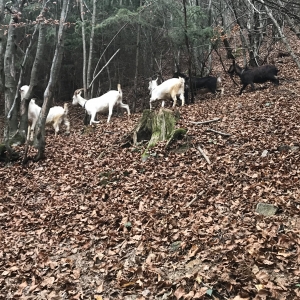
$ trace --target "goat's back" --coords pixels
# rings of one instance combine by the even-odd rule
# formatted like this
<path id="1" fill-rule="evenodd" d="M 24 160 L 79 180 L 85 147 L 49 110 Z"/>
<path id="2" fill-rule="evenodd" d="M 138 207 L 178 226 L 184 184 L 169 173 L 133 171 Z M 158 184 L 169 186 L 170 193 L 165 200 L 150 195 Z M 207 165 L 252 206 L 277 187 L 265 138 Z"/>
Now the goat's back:
<path id="1" fill-rule="evenodd" d="M 184 88 L 184 79 L 182 78 L 172 78 L 165 81 L 159 85 L 154 89 L 154 91 L 158 91 L 162 93 L 169 93 L 170 89 L 173 87 Z"/>
<path id="2" fill-rule="evenodd" d="M 204 77 L 192 77 L 191 79 L 191 83 L 195 85 L 196 85 L 196 87 L 200 86 L 207 87 L 211 85 L 216 84 L 217 80 L 217 77 L 211 76 L 208 76 Z"/>
<path id="3" fill-rule="evenodd" d="M 91 99 L 86 102 L 85 109 L 86 109 L 88 113 L 91 113 L 95 108 L 97 112 L 107 112 L 109 108 L 110 105 L 114 106 L 116 103 L 122 101 L 122 91 L 111 90 L 99 97 Z"/>
<path id="4" fill-rule="evenodd" d="M 65 112 L 63 107 L 59 106 L 53 106 L 55 107 L 51 107 L 47 116 L 46 123 L 48 123 L 52 122 L 56 119 L 61 118 L 64 114 Z"/>
<path id="5" fill-rule="evenodd" d="M 41 108 L 42 107 L 40 107 L 36 104 L 34 99 L 31 99 L 30 103 L 29 101 L 28 112 L 28 117 L 29 121 L 32 121 L 33 119 L 37 119 L 39 115 Z"/>
<path id="6" fill-rule="evenodd" d="M 264 65 L 252 69 L 248 69 L 243 72 L 240 77 L 241 77 L 242 81 L 248 82 L 247 83 L 252 81 L 256 83 L 263 83 L 269 80 L 273 80 L 277 75 L 279 70 L 273 65 Z"/>

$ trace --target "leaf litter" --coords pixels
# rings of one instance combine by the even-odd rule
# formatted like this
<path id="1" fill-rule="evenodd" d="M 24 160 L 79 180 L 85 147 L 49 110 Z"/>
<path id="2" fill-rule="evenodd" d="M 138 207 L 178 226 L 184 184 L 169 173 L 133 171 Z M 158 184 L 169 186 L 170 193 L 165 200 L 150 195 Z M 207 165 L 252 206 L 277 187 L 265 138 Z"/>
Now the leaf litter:
<path id="1" fill-rule="evenodd" d="M 283 80 L 279 88 L 267 84 L 267 89 L 252 91 L 248 89 L 239 97 L 238 90 L 226 76 L 224 98 L 208 95 L 196 100 L 195 104 L 180 108 L 181 117 L 177 126 L 188 129 L 187 138 L 172 145 L 173 150 L 187 144 L 183 151 L 165 151 L 164 143 L 158 144 L 146 161 L 142 162 L 143 145 L 124 147 L 124 137 L 133 129 L 141 114 L 134 114 L 129 121 L 125 115 L 113 117 L 109 125 L 101 115 L 99 125 L 84 135 L 82 122 L 83 112 L 79 108 L 69 107 L 72 117 L 71 136 L 60 135 L 53 142 L 53 132 L 47 132 L 46 159 L 37 163 L 30 162 L 24 167 L 17 163 L 0 168 L 0 227 L 0 299 L 245 299 L 295 299 L 300 296 L 299 281 L 300 250 L 299 246 L 300 210 L 299 162 L 300 110 L 299 97 L 288 90 L 300 92 L 300 84 Z M 278 212 L 271 216 L 264 216 L 254 212 L 258 203 L 269 203 L 278 207 Z M 288 57 L 281 67 L 280 77 L 288 78 L 293 67 L 293 78 L 299 78 L 299 74 Z M 217 122 L 199 125 L 191 123 L 221 118 Z M 205 152 L 211 163 L 207 162 L 198 150 L 199 145 Z M 231 135 L 226 137 L 208 130 L 208 128 Z"/>

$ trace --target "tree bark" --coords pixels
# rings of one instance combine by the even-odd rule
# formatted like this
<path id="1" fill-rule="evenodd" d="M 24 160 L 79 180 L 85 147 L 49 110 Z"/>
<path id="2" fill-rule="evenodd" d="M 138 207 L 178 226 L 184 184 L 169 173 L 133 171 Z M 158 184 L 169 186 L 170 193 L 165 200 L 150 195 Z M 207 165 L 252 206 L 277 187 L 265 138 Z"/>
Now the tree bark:
<path id="1" fill-rule="evenodd" d="M 29 85 L 29 89 L 27 93 L 23 99 L 21 99 L 20 108 L 20 119 L 19 132 L 21 136 L 25 140 L 28 127 L 28 106 L 32 92 L 33 88 L 37 85 L 38 81 L 38 71 L 40 67 L 43 60 L 45 45 L 46 30 L 44 22 L 39 23 L 36 27 L 29 45 L 26 50 L 26 53 L 21 67 L 21 71 L 16 95 L 20 87 L 27 59 L 33 43 L 33 38 L 38 28 L 39 30 L 39 34 L 35 59 L 32 67 L 30 81 Z M 42 13 L 44 9 L 40 12 Z"/>
<path id="2" fill-rule="evenodd" d="M 89 87 L 91 81 L 92 73 L 91 71 L 93 58 L 93 54 L 94 46 L 93 48 L 95 30 L 96 18 L 96 0 L 93 0 L 93 8 L 92 19 L 91 30 L 90 39 L 88 64 L 87 73 L 87 87 Z M 92 98 L 92 89 L 89 89 L 87 93 L 87 97 L 90 98 Z"/>
<path id="3" fill-rule="evenodd" d="M 3 69 L 4 61 L 3 59 L 4 55 L 4 51 L 3 34 L 3 30 L 1 30 L 0 33 L 0 92 L 3 92 L 4 88 L 4 67 Z M 0 21 L 1 25 L 3 23 L 4 15 L 4 0 L 0 0 Z"/>
<path id="4" fill-rule="evenodd" d="M 85 24 L 85 14 L 84 9 L 83 0 L 80 0 L 80 9 L 82 25 L 82 37 L 83 55 L 83 84 L 84 94 L 84 98 L 87 98 L 87 68 L 86 70 L 87 64 L 87 56 L 86 43 Z"/>
<path id="5" fill-rule="evenodd" d="M 141 18 L 141 14 L 139 14 L 139 22 L 137 25 L 137 34 L 136 47 L 136 51 L 135 68 L 134 87 L 134 96 L 135 94 L 134 100 L 132 103 L 132 110 L 134 114 L 136 110 L 136 105 L 138 94 L 137 88 L 138 86 L 138 78 L 139 62 L 140 44 L 140 38 L 141 26 L 140 22 Z M 142 6 L 142 0 L 140 0 L 140 6 Z"/>
<path id="6" fill-rule="evenodd" d="M 14 21 L 12 16 L 8 28 L 7 39 L 7 43 L 4 58 L 5 87 L 5 109 L 6 125 L 4 134 L 7 139 L 14 135 L 17 130 L 17 111 L 16 107 L 13 107 L 16 84 L 15 76 L 16 76 L 14 60 L 15 52 L 15 26 Z"/>
<path id="7" fill-rule="evenodd" d="M 185 43 L 187 48 L 188 58 L 188 68 L 189 80 L 189 84 L 191 96 L 191 103 L 194 103 L 194 93 L 193 86 L 191 83 L 192 71 L 191 73 L 192 67 L 192 56 L 191 54 L 189 40 L 187 31 L 188 29 L 187 19 L 186 0 L 183 0 L 184 16 L 184 22 L 185 30 L 184 28 Z M 188 105 L 190 103 L 189 100 L 190 99 L 185 99 L 185 101 Z"/>
<path id="8" fill-rule="evenodd" d="M 55 52 L 51 67 L 50 76 L 48 84 L 44 93 L 44 101 L 37 123 L 35 133 L 34 145 L 39 150 L 35 158 L 35 162 L 43 158 L 44 158 L 45 148 L 45 125 L 47 116 L 51 105 L 53 94 L 53 90 L 57 81 L 61 65 L 63 54 L 64 40 L 64 36 L 66 27 L 65 23 L 69 7 L 69 0 L 63 0 L 63 4 L 60 19 L 58 34 L 58 38 Z"/>

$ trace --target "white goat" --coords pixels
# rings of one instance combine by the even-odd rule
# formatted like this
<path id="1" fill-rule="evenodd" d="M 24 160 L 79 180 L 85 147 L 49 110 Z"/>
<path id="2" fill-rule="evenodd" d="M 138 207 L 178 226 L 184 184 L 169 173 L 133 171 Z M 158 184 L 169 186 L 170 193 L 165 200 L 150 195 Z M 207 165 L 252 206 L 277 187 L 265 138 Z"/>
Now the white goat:
<path id="1" fill-rule="evenodd" d="M 53 125 L 55 132 L 55 138 L 59 130 L 59 126 L 63 123 L 66 127 L 66 134 L 70 134 L 70 123 L 68 117 L 68 105 L 66 102 L 63 107 L 59 106 L 55 106 L 50 109 L 46 119 L 46 125 Z M 33 135 L 34 131 L 41 109 L 42 108 L 35 103 L 35 99 L 31 99 L 29 103 L 28 110 L 28 127 L 27 140 L 30 136 L 31 141 L 33 139 Z M 21 98 L 23 100 L 30 86 L 25 85 L 20 88 Z"/>
<path id="2" fill-rule="evenodd" d="M 150 111 L 152 108 L 152 102 L 159 100 L 166 100 L 173 99 L 173 107 L 177 106 L 176 105 L 178 95 L 182 102 L 182 106 L 184 106 L 185 102 L 184 95 L 184 86 L 185 82 L 184 78 L 179 77 L 181 78 L 172 78 L 165 81 L 159 85 L 157 85 L 157 81 L 158 79 L 150 81 L 148 89 L 151 91 L 150 104 Z M 164 103 L 163 101 L 162 105 L 163 107 Z"/>
<path id="3" fill-rule="evenodd" d="M 88 100 L 84 99 L 81 95 L 82 89 L 79 89 L 74 92 L 72 105 L 79 104 L 86 110 L 87 114 L 91 116 L 90 125 L 93 123 L 99 123 L 99 121 L 95 121 L 95 117 L 97 112 L 104 113 L 108 111 L 108 115 L 107 124 L 110 121 L 114 106 L 117 105 L 127 110 L 128 116 L 130 116 L 130 110 L 128 105 L 122 102 L 122 93 L 121 86 L 120 84 L 116 85 L 118 90 L 111 90 L 99 97 Z"/>

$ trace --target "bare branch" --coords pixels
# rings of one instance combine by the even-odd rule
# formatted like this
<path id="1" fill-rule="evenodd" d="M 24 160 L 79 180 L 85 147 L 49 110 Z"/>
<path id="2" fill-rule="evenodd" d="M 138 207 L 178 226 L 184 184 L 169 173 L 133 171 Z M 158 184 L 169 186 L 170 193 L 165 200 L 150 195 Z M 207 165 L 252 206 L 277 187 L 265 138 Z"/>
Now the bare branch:
<path id="1" fill-rule="evenodd" d="M 120 48 L 112 55 L 112 56 L 102 68 L 93 79 L 88 87 L 89 90 L 95 80 L 100 74 L 103 70 L 110 62 L 117 53 L 119 52 Z"/>
<path id="2" fill-rule="evenodd" d="M 201 125 L 210 123 L 219 121 L 220 120 L 222 119 L 220 118 L 216 118 L 214 119 L 201 122 L 198 122 L 190 121 L 191 123 L 197 125 Z"/>
<path id="3" fill-rule="evenodd" d="M 208 128 L 206 131 L 209 131 L 223 136 L 227 137 L 231 136 L 231 134 L 225 133 L 218 131 Z"/>
<path id="4" fill-rule="evenodd" d="M 205 159 L 208 164 L 212 164 L 211 163 L 208 157 L 205 153 L 203 149 L 199 146 L 197 148 L 202 155 Z"/>

